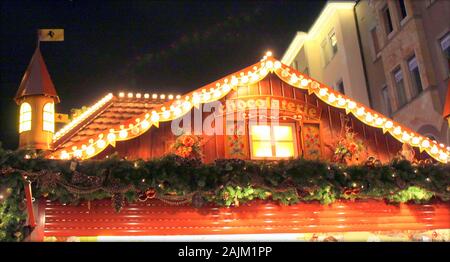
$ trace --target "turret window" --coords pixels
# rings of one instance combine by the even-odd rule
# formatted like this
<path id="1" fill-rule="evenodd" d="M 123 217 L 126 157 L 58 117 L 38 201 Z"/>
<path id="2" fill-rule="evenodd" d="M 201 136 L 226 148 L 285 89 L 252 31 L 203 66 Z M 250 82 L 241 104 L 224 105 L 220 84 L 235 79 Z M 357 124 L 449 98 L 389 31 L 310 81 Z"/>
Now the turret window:
<path id="1" fill-rule="evenodd" d="M 20 109 L 19 129 L 19 133 L 23 133 L 22 132 L 31 130 L 32 112 L 32 110 L 30 104 L 25 102 L 21 104 Z"/>
<path id="2" fill-rule="evenodd" d="M 43 112 L 43 130 L 45 131 L 54 132 L 54 103 L 48 103 L 44 105 Z"/>

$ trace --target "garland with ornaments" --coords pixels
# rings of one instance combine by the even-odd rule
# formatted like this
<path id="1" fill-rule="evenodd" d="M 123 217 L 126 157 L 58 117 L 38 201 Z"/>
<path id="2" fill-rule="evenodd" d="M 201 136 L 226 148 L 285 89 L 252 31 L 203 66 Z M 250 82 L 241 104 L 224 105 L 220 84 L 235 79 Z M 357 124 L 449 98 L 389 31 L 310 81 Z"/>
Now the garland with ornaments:
<path id="1" fill-rule="evenodd" d="M 76 161 L 72 160 L 51 160 L 32 152 L 20 151 L 9 151 L 0 149 L 0 241 L 20 241 L 29 234 L 31 229 L 26 226 L 26 215 L 25 196 L 23 187 L 24 177 L 32 183 L 34 199 L 44 197 L 52 201 L 76 205 L 82 201 L 89 201 L 97 199 L 111 199 L 112 208 L 119 212 L 126 203 L 158 199 L 168 204 L 177 205 L 190 204 L 198 208 L 208 203 L 221 206 L 236 207 L 254 199 L 269 200 L 288 205 L 304 201 L 318 201 L 323 204 L 329 204 L 339 199 L 353 200 L 358 199 L 376 199 L 396 203 L 412 201 L 422 203 L 438 199 L 445 201 L 450 201 L 450 164 L 434 163 L 430 160 L 410 162 L 400 155 L 386 165 L 373 158 L 368 158 L 365 164 L 349 166 L 336 163 L 298 159 L 265 162 L 261 161 L 247 161 L 236 159 L 218 159 L 213 163 L 205 164 L 197 157 L 182 157 L 172 154 L 157 159 L 147 160 L 125 160 L 113 155 L 103 160 Z M 186 138 L 179 141 L 184 147 L 193 146 L 196 142 Z"/>
<path id="2" fill-rule="evenodd" d="M 74 145 L 69 149 L 58 150 L 49 156 L 55 159 L 89 159 L 100 153 L 109 145 L 115 146 L 115 142 L 132 139 L 142 134 L 153 126 L 158 127 L 160 122 L 171 121 L 188 113 L 192 108 L 221 99 L 227 95 L 231 90 L 235 90 L 239 87 L 254 84 L 260 81 L 270 73 L 274 73 L 283 81 L 296 88 L 307 90 L 309 94 L 314 94 L 322 101 L 334 107 L 344 109 L 347 115 L 351 113 L 359 120 L 367 125 L 382 129 L 384 133 L 388 133 L 402 143 L 419 148 L 421 152 L 426 151 L 431 157 L 440 162 L 447 163 L 450 159 L 450 147 L 445 146 L 404 127 L 399 124 L 355 101 L 293 69 L 276 60 L 268 53 L 262 60 L 253 66 L 221 79 L 209 85 L 161 104 L 150 112 L 145 112 L 138 116 L 103 133 L 91 137 Z M 107 95 L 74 120 L 64 127 L 54 135 L 54 142 L 58 143 L 63 137 L 97 111 L 110 105 L 112 100 L 124 98 L 125 94 L 121 93 L 118 98 L 111 94 Z M 150 99 L 150 94 L 144 94 L 144 99 Z M 128 93 L 127 98 L 133 98 L 133 93 Z M 141 98 L 143 94 L 137 93 L 136 98 Z"/>

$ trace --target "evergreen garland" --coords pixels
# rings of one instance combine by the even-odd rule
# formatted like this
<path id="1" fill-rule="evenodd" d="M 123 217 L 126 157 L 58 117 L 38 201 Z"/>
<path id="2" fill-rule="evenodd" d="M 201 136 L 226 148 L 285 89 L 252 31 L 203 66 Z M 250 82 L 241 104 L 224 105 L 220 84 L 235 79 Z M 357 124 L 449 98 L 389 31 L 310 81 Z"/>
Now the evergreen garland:
<path id="1" fill-rule="evenodd" d="M 318 201 L 323 204 L 329 204 L 339 199 L 377 199 L 395 203 L 412 201 L 422 203 L 438 198 L 443 201 L 450 201 L 450 164 L 430 163 L 413 164 L 407 160 L 395 159 L 389 164 L 373 164 L 350 166 L 300 159 L 267 162 L 261 161 L 247 161 L 236 159 L 220 159 L 206 165 L 197 159 L 188 159 L 173 155 L 146 161 L 142 160 L 125 160 L 113 155 L 103 160 L 88 160 L 80 162 L 47 159 L 32 152 L 4 150 L 0 148 L 0 219 L 0 241 L 21 241 L 30 231 L 25 225 L 26 219 L 25 196 L 23 188 L 23 175 L 32 181 L 33 195 L 36 199 L 42 197 L 63 203 L 76 204 L 83 200 L 112 199 L 112 207 L 119 211 L 126 202 L 144 201 L 149 198 L 157 198 L 167 203 L 180 204 L 190 202 L 196 207 L 200 207 L 209 202 L 222 206 L 236 206 L 255 199 L 270 200 L 285 204 L 293 204 L 303 201 Z"/>

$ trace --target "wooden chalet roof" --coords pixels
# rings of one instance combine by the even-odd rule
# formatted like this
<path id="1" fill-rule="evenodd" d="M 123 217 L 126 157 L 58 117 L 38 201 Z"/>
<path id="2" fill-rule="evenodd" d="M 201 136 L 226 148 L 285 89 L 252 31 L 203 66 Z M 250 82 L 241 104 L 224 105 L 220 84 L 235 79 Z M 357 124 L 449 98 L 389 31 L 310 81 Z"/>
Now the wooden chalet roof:
<path id="1" fill-rule="evenodd" d="M 148 95 L 143 95 L 123 94 L 116 96 L 109 94 L 91 107 L 87 112 L 64 127 L 54 135 L 53 152 L 49 157 L 60 159 L 69 159 L 73 157 L 84 159 L 91 158 L 106 149 L 110 144 L 114 146 L 116 141 L 122 141 L 129 140 L 141 135 L 151 128 L 158 128 L 160 122 L 172 121 L 190 112 L 193 107 L 222 99 L 231 91 L 240 87 L 259 82 L 269 74 L 275 74 L 279 79 L 295 88 L 307 90 L 309 96 L 313 94 L 321 101 L 336 108 L 344 109 L 347 114 L 352 114 L 363 124 L 381 129 L 386 135 L 390 135 L 402 143 L 407 143 L 424 151 L 433 158 L 438 161 L 446 163 L 450 160 L 450 147 L 432 140 L 419 134 L 360 103 L 353 100 L 323 84 L 269 56 L 264 58 L 257 63 L 186 94 L 175 99 L 156 102 L 151 101 Z"/>

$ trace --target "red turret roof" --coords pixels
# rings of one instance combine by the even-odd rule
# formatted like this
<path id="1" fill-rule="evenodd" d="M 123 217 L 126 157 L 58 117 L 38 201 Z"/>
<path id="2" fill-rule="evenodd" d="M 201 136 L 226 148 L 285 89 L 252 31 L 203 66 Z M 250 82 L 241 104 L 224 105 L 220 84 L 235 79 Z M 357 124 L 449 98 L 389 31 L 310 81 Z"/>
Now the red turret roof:
<path id="1" fill-rule="evenodd" d="M 35 95 L 44 95 L 54 97 L 56 98 L 56 102 L 59 103 L 59 98 L 57 94 L 53 83 L 47 69 L 46 65 L 39 49 L 39 47 L 37 47 L 23 77 L 20 85 L 15 97 L 15 101 L 18 102 L 19 99 L 26 96 Z"/>

